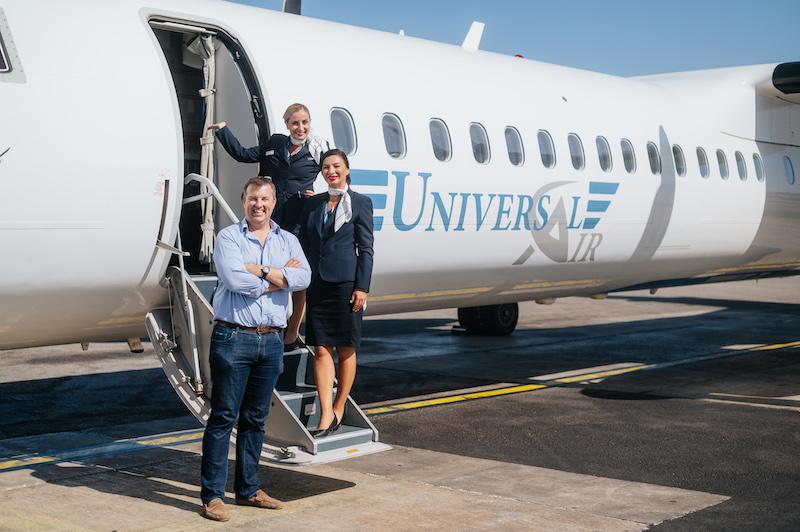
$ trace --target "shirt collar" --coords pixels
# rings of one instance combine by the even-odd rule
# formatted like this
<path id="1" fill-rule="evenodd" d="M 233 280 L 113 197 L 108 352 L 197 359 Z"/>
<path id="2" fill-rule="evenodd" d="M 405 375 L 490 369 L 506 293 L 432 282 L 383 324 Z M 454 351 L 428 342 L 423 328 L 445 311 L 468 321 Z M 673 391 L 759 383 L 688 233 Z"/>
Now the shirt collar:
<path id="1" fill-rule="evenodd" d="M 244 218 L 239 221 L 239 229 L 242 234 L 246 236 L 250 233 L 247 223 L 246 219 Z M 276 235 L 280 235 L 282 230 L 278 224 L 273 221 L 275 220 L 270 219 L 270 230 L 276 234 Z"/>

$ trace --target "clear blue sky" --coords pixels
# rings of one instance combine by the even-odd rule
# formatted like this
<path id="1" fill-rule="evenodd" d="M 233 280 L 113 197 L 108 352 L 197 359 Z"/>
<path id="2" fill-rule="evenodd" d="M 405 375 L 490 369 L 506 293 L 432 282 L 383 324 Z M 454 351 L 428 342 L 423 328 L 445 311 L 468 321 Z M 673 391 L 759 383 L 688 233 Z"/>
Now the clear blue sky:
<path id="1" fill-rule="evenodd" d="M 530 59 L 624 76 L 787 61 L 800 61 L 800 0 L 723 1 L 719 0 L 594 0 L 550 1 L 472 0 L 406 0 L 402 1 L 358 0 L 303 0 L 303 15 L 391 32 L 404 29 L 407 35 L 460 45 L 473 19 L 486 23 L 481 49 L 507 54 L 520 53 Z M 281 0 L 236 0 L 242 3 L 280 10 Z"/>

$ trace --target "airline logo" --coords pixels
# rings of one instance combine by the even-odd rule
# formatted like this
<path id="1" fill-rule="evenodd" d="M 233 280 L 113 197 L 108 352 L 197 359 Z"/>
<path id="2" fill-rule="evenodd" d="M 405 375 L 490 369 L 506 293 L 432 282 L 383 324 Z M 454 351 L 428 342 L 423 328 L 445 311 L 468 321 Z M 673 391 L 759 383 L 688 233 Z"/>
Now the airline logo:
<path id="1" fill-rule="evenodd" d="M 410 231 L 443 232 L 523 231 L 530 232 L 533 241 L 513 264 L 522 265 L 538 250 L 555 262 L 591 262 L 595 260 L 603 238 L 600 224 L 619 188 L 619 183 L 603 181 L 589 181 L 587 190 L 586 185 L 573 181 L 557 181 L 546 184 L 533 194 L 517 194 L 438 191 L 433 189 L 434 177 L 430 172 L 419 172 L 412 176 L 410 172 L 381 170 L 353 169 L 350 174 L 353 187 L 370 187 L 367 195 L 372 199 L 374 211 L 374 227 L 376 231 L 382 230 L 386 217 L 390 216 L 394 230 L 403 232 Z M 388 206 L 388 197 L 394 197 L 393 205 Z M 376 193 L 375 189 L 385 189 L 386 193 Z M 390 186 L 390 174 L 394 179 Z"/>

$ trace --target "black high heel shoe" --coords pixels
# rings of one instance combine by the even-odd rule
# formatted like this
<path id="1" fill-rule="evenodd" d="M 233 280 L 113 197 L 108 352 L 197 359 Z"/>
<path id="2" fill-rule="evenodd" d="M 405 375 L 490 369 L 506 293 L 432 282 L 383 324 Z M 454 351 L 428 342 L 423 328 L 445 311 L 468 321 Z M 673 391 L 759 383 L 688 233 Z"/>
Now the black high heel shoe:
<path id="1" fill-rule="evenodd" d="M 322 438 L 327 436 L 333 432 L 338 429 L 341 424 L 341 421 L 337 419 L 336 415 L 334 413 L 334 418 L 330 424 L 326 429 L 322 429 L 314 431 L 311 433 L 314 438 Z"/>
<path id="2" fill-rule="evenodd" d="M 337 422 L 333 428 L 331 429 L 330 430 L 331 433 L 334 432 L 339 429 L 342 424 L 342 423 L 344 416 L 340 419 L 337 418 L 336 414 L 334 414 L 335 420 L 337 420 Z"/>

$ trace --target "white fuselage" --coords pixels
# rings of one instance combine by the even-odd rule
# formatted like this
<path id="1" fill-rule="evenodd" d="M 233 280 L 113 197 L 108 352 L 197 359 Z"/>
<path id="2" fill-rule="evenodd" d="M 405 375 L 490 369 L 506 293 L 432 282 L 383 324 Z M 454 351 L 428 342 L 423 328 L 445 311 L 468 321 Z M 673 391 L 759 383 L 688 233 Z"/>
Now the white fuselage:
<path id="1" fill-rule="evenodd" d="M 217 1 L 115 2 L 48 2 L 46 6 L 15 0 L 0 5 L 20 65 L 13 80 L 0 79 L 0 153 L 11 148 L 0 160 L 0 349 L 76 341 L 111 339 L 143 334 L 144 313 L 168 302 L 161 282 L 171 255 L 155 242 L 175 243 L 181 209 L 184 151 L 180 112 L 170 71 L 148 21 L 156 17 L 218 28 L 235 37 L 255 67 L 271 132 L 285 132 L 281 116 L 288 104 L 301 101 L 311 109 L 315 134 L 332 139 L 330 108 L 346 108 L 355 120 L 358 148 L 351 158 L 351 168 L 375 179 L 352 186 L 376 199 L 375 216 L 383 221 L 376 235 L 370 314 L 466 306 L 598 293 L 661 280 L 681 280 L 721 273 L 787 271 L 800 267 L 800 185 L 788 183 L 784 168 L 785 155 L 800 169 L 800 105 L 779 99 L 763 86 L 775 65 L 631 79 L 603 75 Z M 408 153 L 398 160 L 387 153 L 380 122 L 385 112 L 402 119 Z M 433 157 L 429 127 L 432 117 L 446 121 L 452 141 L 452 159 L 442 162 Z M 486 165 L 475 162 L 468 129 L 476 121 L 487 130 L 492 157 Z M 504 132 L 507 125 L 518 129 L 525 147 L 525 164 L 515 167 L 508 159 Z M 537 131 L 547 130 L 555 143 L 556 165 L 547 169 L 540 160 Z M 572 132 L 583 140 L 585 168 L 574 170 L 566 140 Z M 608 139 L 614 164 L 609 172 L 600 169 L 595 137 Z M 636 171 L 626 173 L 619 144 L 624 137 L 635 147 Z M 651 174 L 645 145 L 657 145 L 663 169 L 660 175 Z M 671 148 L 680 145 L 688 167 L 685 176 L 676 175 Z M 711 176 L 701 178 L 695 148 L 705 148 Z M 726 154 L 730 178 L 721 179 L 716 156 L 718 148 Z M 744 155 L 748 178 L 740 180 L 734 153 Z M 766 179 L 756 180 L 753 154 L 763 161 Z M 228 200 L 239 213 L 238 197 Z"/>

